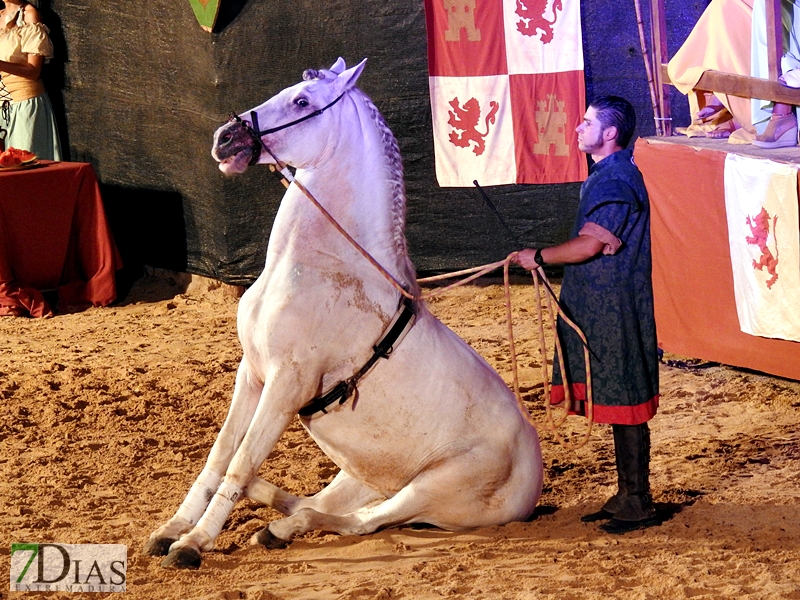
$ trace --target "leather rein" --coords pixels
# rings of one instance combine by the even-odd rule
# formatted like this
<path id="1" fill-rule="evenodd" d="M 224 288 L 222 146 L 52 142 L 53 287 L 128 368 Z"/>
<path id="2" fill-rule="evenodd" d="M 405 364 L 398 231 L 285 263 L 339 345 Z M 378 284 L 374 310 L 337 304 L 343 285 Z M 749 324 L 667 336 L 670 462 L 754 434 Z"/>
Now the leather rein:
<path id="1" fill-rule="evenodd" d="M 396 346 L 414 324 L 416 317 L 413 299 L 405 295 L 401 296 L 400 305 L 397 312 L 374 346 L 372 355 L 362 367 L 351 377 L 340 382 L 329 391 L 313 399 L 298 411 L 299 416 L 308 418 L 319 412 L 327 414 L 327 408 L 334 403 L 343 404 L 357 392 L 357 385 L 361 378 L 382 358 L 388 359 Z M 233 113 L 228 122 L 236 122 L 243 127 L 253 143 L 249 166 L 256 164 L 260 157 L 262 149 L 268 152 L 278 165 L 282 164 L 262 140 L 263 136 L 294 126 L 319 115 L 336 104 L 344 96 L 344 92 L 327 105 L 291 122 L 263 130 L 259 129 L 258 116 L 255 110 L 250 111 L 250 123 Z"/>

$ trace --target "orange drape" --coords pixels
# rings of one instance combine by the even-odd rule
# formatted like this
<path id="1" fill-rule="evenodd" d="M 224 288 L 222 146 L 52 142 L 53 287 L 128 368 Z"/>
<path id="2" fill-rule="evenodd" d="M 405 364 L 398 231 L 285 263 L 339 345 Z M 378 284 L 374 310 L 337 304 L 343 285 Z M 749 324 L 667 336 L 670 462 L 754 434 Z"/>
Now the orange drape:
<path id="1" fill-rule="evenodd" d="M 723 171 L 726 152 L 655 140 L 638 139 L 635 147 L 634 158 L 642 173 L 650 196 L 654 299 L 659 344 L 666 350 L 682 355 L 743 367 L 800 380 L 800 343 L 753 336 L 740 331 L 735 301 L 725 206 Z"/>

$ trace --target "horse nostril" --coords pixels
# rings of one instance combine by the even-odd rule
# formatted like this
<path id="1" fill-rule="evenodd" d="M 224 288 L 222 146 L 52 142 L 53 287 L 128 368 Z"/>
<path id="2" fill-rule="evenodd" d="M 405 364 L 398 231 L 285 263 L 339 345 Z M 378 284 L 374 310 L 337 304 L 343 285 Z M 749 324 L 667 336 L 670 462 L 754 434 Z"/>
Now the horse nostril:
<path id="1" fill-rule="evenodd" d="M 223 133 L 219 138 L 219 145 L 221 146 L 225 146 L 232 142 L 233 137 L 232 133 L 230 131 Z"/>

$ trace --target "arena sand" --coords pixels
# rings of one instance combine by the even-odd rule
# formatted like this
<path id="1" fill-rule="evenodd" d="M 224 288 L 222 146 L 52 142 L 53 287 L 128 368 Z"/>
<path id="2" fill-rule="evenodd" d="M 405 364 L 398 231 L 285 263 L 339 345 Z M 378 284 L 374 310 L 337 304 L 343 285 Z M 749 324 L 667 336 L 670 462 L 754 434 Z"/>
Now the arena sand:
<path id="1" fill-rule="evenodd" d="M 138 600 L 473 598 L 534 599 L 800 599 L 800 383 L 717 365 L 698 364 L 670 355 L 661 367 L 661 409 L 652 423 L 652 487 L 655 500 L 666 519 L 663 525 L 621 536 L 607 535 L 578 517 L 597 508 L 614 489 L 613 451 L 608 426 L 596 424 L 586 447 L 567 451 L 541 430 L 546 485 L 536 514 L 530 521 L 453 533 L 431 528 L 396 527 L 361 537 L 317 532 L 303 536 L 281 551 L 247 546 L 247 539 L 278 514 L 246 500 L 235 508 L 213 552 L 206 553 L 199 571 L 166 570 L 140 552 L 149 533 L 173 514 L 201 467 L 226 413 L 240 355 L 235 329 L 236 299 L 216 290 L 187 294 L 166 278 L 142 279 L 122 304 L 44 320 L 0 318 L 0 574 L 9 574 L 11 542 L 118 543 L 128 545 L 127 598 Z M 457 289 L 430 303 L 432 310 L 480 352 L 510 382 L 502 286 L 493 280 Z M 314 494 L 333 478 L 337 470 L 295 421 L 262 467 L 262 476 L 296 494 Z M 526 399 L 536 420 L 542 416 L 539 346 L 532 320 L 532 286 L 517 282 L 513 289 L 520 374 Z M 108 597 L 112 594 L 12 593 L 1 583 L 0 598 L 42 597 L 72 599 Z M 584 431 L 584 419 L 569 420 L 574 440 Z"/>

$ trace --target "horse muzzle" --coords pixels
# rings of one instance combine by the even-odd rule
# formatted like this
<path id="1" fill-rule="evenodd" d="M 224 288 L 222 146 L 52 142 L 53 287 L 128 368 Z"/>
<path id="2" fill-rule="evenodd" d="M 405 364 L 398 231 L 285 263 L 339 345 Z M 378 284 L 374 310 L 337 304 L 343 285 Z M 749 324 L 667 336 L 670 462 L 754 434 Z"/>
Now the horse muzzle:
<path id="1" fill-rule="evenodd" d="M 259 141 L 251 136 L 251 131 L 244 122 L 237 120 L 232 120 L 221 127 L 215 132 L 211 155 L 220 165 L 220 169 L 226 173 L 238 173 L 242 172 L 259 159 L 262 147 Z"/>

